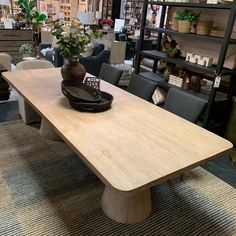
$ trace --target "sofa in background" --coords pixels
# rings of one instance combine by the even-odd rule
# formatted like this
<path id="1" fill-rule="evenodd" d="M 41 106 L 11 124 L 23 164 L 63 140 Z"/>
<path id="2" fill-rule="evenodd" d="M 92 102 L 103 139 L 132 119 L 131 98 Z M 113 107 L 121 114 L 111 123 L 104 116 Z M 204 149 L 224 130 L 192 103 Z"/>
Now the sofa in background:
<path id="1" fill-rule="evenodd" d="M 94 48 L 91 56 L 85 57 L 80 58 L 80 63 L 85 66 L 87 72 L 96 76 L 98 76 L 102 65 L 102 63 L 108 63 L 109 61 L 110 55 L 110 51 L 108 50 L 104 50 L 104 44 L 96 44 Z M 52 44 L 50 43 L 41 43 L 39 46 L 41 59 L 42 58 L 44 58 L 51 62 L 55 67 L 59 67 L 63 66 L 64 62 L 64 58 L 60 55 L 58 50 L 56 49 L 58 48 L 51 48 Z M 48 48 L 47 53 L 46 51 L 45 56 L 42 52 L 43 49 L 47 49 Z"/>
<path id="2" fill-rule="evenodd" d="M 99 76 L 99 74 L 102 64 L 105 63 L 109 64 L 110 54 L 110 50 L 108 50 L 104 49 L 104 45 L 102 44 L 98 44 L 96 45 L 95 46 L 92 55 L 92 56 L 80 58 L 80 63 L 86 68 L 86 72 L 87 72 L 95 76 Z"/>
<path id="3" fill-rule="evenodd" d="M 43 58 L 44 58 L 51 62 L 55 67 L 61 67 L 63 65 L 64 61 L 63 57 L 60 55 L 58 50 L 56 49 L 58 48 L 51 48 L 52 47 L 52 43 L 41 43 L 40 45 L 39 43 L 40 57 Z M 47 48 L 49 49 L 50 47 L 51 50 L 48 50 L 45 55 L 42 54 L 42 50 Z"/>

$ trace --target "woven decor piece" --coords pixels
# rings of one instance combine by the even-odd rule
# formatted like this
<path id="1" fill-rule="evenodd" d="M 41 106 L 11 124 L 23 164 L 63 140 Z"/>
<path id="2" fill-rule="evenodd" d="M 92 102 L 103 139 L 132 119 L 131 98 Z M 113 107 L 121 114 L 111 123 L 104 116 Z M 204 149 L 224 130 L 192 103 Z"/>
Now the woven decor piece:
<path id="1" fill-rule="evenodd" d="M 236 235 L 236 193 L 235 189 L 214 176 L 205 170 L 199 167 L 185 174 L 183 182 L 177 179 L 166 182 L 152 189 L 152 200 L 153 206 L 152 213 L 148 219 L 138 224 L 128 225 L 117 223 L 109 219 L 101 210 L 100 203 L 104 185 L 63 142 L 47 140 L 39 136 L 38 128 L 27 126 L 20 121 L 0 124 L 0 224 L 0 236 L 47 236 L 112 235 L 153 235 L 157 236 L 194 235 L 209 235 L 213 236 Z"/>

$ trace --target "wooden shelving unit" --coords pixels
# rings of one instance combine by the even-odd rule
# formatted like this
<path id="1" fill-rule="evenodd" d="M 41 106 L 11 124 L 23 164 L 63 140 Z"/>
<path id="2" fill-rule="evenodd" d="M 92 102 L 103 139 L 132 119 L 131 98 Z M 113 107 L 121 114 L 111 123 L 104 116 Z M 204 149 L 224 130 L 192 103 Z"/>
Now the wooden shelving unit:
<path id="1" fill-rule="evenodd" d="M 102 11 L 102 18 L 108 19 L 106 18 L 112 17 L 112 12 L 113 0 L 103 0 Z"/>
<path id="2" fill-rule="evenodd" d="M 131 18 L 136 18 L 138 13 L 141 17 L 141 13 L 143 6 L 143 0 L 127 0 L 123 2 L 124 6 L 124 18 L 125 20 L 129 20 Z"/>
<path id="3" fill-rule="evenodd" d="M 169 62 L 187 70 L 207 76 L 209 76 L 213 81 L 213 85 L 210 92 L 205 97 L 208 102 L 206 110 L 203 119 L 203 127 L 208 128 L 209 126 L 211 112 L 213 107 L 215 108 L 216 95 L 220 88 L 214 88 L 214 82 L 216 75 L 229 75 L 231 78 L 229 82 L 231 86 L 228 97 L 232 96 L 233 86 L 236 84 L 231 76 L 236 76 L 236 71 L 229 69 L 223 67 L 229 45 L 236 44 L 236 39 L 231 39 L 232 30 L 235 22 L 236 14 L 236 0 L 232 3 L 218 4 L 212 4 L 177 2 L 149 1 L 145 0 L 144 5 L 141 26 L 141 35 L 140 33 L 141 42 L 138 49 L 135 72 L 139 74 L 141 57 L 144 56 L 151 58 L 155 60 L 153 70 L 154 71 L 141 74 L 151 80 L 155 80 L 155 76 L 159 79 L 158 84 L 162 87 L 169 88 L 170 86 L 167 82 L 161 79 L 160 74 L 156 75 L 158 62 L 161 61 Z M 189 33 L 182 33 L 166 28 L 164 23 L 168 14 L 167 10 L 172 7 L 201 8 L 211 9 L 212 11 L 221 9 L 230 11 L 223 37 L 208 36 Z M 172 58 L 168 57 L 163 53 L 161 52 L 162 46 L 162 40 L 164 35 L 178 36 L 178 38 L 182 37 L 189 40 L 193 39 L 198 40 L 200 44 L 203 41 L 218 43 L 220 46 L 220 52 L 218 56 L 218 60 L 217 65 L 210 67 L 206 67 L 191 63 L 185 61 L 185 58 Z M 147 8 L 149 4 L 153 4 L 162 6 L 162 10 L 160 22 L 160 26 L 156 28 L 145 27 L 146 23 Z M 147 50 L 143 51 L 142 48 L 145 30 L 147 30 L 158 33 L 158 37 L 156 50 Z M 202 94 L 190 91 L 193 95 L 200 96 Z"/>
<path id="4" fill-rule="evenodd" d="M 64 12 L 65 16 L 65 20 L 68 21 L 69 21 L 76 17 L 76 13 L 78 8 L 78 2 L 74 0 L 60 0 L 60 12 Z"/>

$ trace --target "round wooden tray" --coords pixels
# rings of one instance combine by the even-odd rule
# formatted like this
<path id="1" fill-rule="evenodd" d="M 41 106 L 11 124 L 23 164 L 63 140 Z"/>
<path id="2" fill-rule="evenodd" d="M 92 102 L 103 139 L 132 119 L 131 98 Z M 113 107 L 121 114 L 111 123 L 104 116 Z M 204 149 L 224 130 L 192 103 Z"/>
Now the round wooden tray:
<path id="1" fill-rule="evenodd" d="M 99 102 L 101 99 L 101 95 L 100 91 L 88 85 L 84 84 L 79 81 L 75 80 L 63 80 L 61 83 L 61 87 L 62 93 L 70 100 L 68 101 L 81 102 L 90 103 Z"/>
<path id="2" fill-rule="evenodd" d="M 100 112 L 105 111 L 111 108 L 111 105 L 113 101 L 113 97 L 111 94 L 102 91 L 101 94 L 101 100 L 98 102 L 89 103 L 85 102 L 71 101 L 70 99 L 69 101 L 71 105 L 71 106 L 80 111 L 95 112 Z"/>

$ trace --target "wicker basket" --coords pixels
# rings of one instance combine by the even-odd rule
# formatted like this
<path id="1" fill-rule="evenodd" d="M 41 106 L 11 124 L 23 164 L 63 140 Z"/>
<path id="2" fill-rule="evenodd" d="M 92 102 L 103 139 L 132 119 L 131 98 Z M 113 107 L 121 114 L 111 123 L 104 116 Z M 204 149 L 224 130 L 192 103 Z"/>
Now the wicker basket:
<path id="1" fill-rule="evenodd" d="M 197 34 L 204 35 L 209 35 L 210 32 L 213 25 L 213 21 L 209 21 L 205 20 L 207 21 L 200 21 L 197 23 L 196 32 Z"/>
<path id="2" fill-rule="evenodd" d="M 178 20 L 178 32 L 185 33 L 189 33 L 191 28 L 191 22 L 186 20 Z"/>

